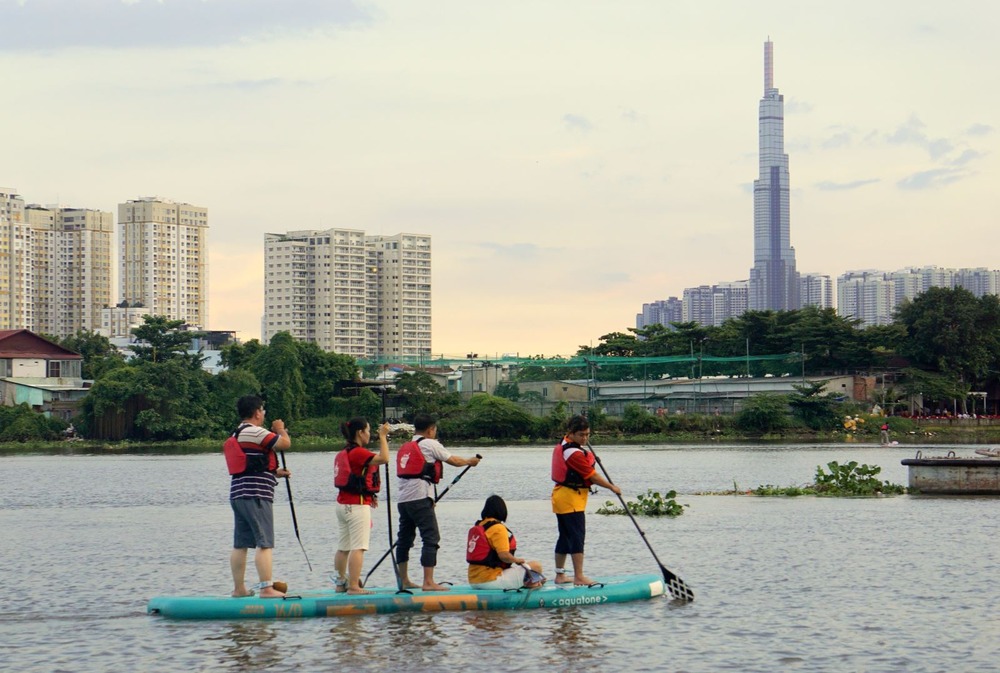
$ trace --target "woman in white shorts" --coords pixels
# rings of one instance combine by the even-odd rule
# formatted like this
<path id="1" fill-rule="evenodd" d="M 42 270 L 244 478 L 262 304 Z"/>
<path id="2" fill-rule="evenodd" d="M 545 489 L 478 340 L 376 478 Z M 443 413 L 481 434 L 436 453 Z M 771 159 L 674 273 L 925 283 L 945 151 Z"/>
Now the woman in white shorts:
<path id="1" fill-rule="evenodd" d="M 335 582 L 338 591 L 354 594 L 367 593 L 360 584 L 364 553 L 369 547 L 371 525 L 371 508 L 376 505 L 380 484 L 378 467 L 389 462 L 389 450 L 387 438 L 389 427 L 385 422 L 379 429 L 380 450 L 377 454 L 365 448 L 370 440 L 370 426 L 364 418 L 354 418 L 341 425 L 341 431 L 348 443 L 337 455 L 334 462 L 334 484 L 338 489 L 336 514 L 339 530 L 338 544 L 334 562 L 337 575 Z"/>

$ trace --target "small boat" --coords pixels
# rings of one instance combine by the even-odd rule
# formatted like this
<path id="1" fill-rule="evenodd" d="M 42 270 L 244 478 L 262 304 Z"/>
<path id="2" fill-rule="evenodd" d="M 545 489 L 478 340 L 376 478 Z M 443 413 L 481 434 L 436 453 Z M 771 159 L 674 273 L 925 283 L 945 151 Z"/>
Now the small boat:
<path id="1" fill-rule="evenodd" d="M 944 456 L 924 456 L 921 451 L 917 452 L 915 458 L 902 460 L 901 464 L 908 466 L 908 490 L 912 493 L 943 495 L 1000 495 L 1000 455 L 984 454 L 982 449 L 977 449 L 976 453 L 987 457 L 959 457 L 951 450 Z"/>
<path id="2" fill-rule="evenodd" d="M 327 590 L 307 591 L 277 599 L 273 598 L 216 596 L 164 596 L 151 598 L 147 606 L 147 613 L 174 619 L 279 619 L 346 616 L 421 611 L 427 612 L 469 610 L 510 610 L 583 606 L 587 607 L 655 598 L 666 593 L 663 578 L 658 575 L 600 577 L 595 584 L 588 586 L 548 583 L 539 588 L 511 590 L 479 590 L 466 585 L 455 585 L 445 592 L 398 592 L 395 587 L 371 589 L 374 593 L 354 595 Z"/>

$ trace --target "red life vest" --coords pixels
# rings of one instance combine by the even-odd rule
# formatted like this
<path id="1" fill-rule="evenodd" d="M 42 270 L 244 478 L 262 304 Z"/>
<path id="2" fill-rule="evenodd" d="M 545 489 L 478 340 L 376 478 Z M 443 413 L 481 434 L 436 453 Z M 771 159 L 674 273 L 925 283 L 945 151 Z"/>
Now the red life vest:
<path id="1" fill-rule="evenodd" d="M 564 451 L 568 448 L 577 448 L 582 452 L 589 466 L 593 468 L 596 463 L 593 453 L 571 442 L 564 440 L 554 448 L 552 456 L 551 473 L 552 480 L 558 484 L 572 488 L 588 488 L 592 485 L 589 479 L 584 479 L 582 475 L 569 467 L 564 457 Z"/>
<path id="2" fill-rule="evenodd" d="M 380 477 L 378 466 L 372 466 L 371 461 L 375 456 L 361 446 L 346 447 L 336 455 L 334 463 L 334 486 L 344 492 L 364 496 L 376 496 L 380 489 Z M 370 454 L 359 472 L 353 471 L 350 464 L 349 453 L 355 450 L 362 450 Z"/>
<path id="3" fill-rule="evenodd" d="M 238 437 L 241 431 L 251 424 L 241 424 L 225 441 L 222 448 L 229 474 L 235 476 L 242 476 L 277 471 L 277 456 L 271 448 L 265 448 L 254 442 L 239 442 Z"/>
<path id="4" fill-rule="evenodd" d="M 485 531 L 501 522 L 493 520 L 483 525 L 481 521 L 469 529 L 467 540 L 467 560 L 468 564 L 483 565 L 488 567 L 505 569 L 511 567 L 511 564 L 501 561 L 496 551 L 490 544 Z M 516 539 L 512 531 L 508 529 L 509 545 L 510 554 L 514 554 L 516 550 Z"/>
<path id="5" fill-rule="evenodd" d="M 396 454 L 397 477 L 404 479 L 413 479 L 420 478 L 433 484 L 439 483 L 443 474 L 443 465 L 441 461 L 434 461 L 428 462 L 419 447 L 419 442 L 425 440 L 420 436 L 417 440 L 404 443 Z"/>

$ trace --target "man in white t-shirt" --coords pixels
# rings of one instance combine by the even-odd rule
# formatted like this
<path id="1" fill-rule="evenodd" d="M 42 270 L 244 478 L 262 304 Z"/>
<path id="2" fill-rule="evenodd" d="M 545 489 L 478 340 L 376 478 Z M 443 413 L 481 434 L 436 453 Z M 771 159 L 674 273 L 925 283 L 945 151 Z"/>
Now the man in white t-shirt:
<path id="1" fill-rule="evenodd" d="M 396 558 L 403 588 L 420 588 L 425 591 L 446 591 L 448 587 L 435 583 L 434 578 L 440 535 L 434 507 L 434 463 L 446 463 L 453 466 L 474 466 L 479 464 L 479 457 L 465 458 L 453 455 L 436 439 L 437 433 L 436 419 L 430 415 L 420 414 L 414 420 L 414 436 L 412 441 L 416 442 L 427 466 L 424 475 L 401 476 L 401 460 L 408 460 L 409 456 L 404 457 L 402 446 L 397 458 L 398 494 L 396 498 L 399 517 Z M 423 570 L 423 583 L 419 584 L 412 583 L 408 576 L 408 563 L 410 550 L 414 545 L 417 529 L 422 540 L 421 563 Z M 441 472 L 439 468 L 437 474 L 439 480 Z"/>

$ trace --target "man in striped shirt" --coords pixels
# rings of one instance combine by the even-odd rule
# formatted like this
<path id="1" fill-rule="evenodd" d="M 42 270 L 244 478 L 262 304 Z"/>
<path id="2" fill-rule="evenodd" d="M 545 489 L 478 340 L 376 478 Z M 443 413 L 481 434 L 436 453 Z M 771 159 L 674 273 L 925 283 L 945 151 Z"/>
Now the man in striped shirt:
<path id="1" fill-rule="evenodd" d="M 290 472 L 278 466 L 276 458 L 265 463 L 268 467 L 262 471 L 247 471 L 231 477 L 230 501 L 234 514 L 234 542 L 230 560 L 234 586 L 233 597 L 253 595 L 244 582 L 249 547 L 255 548 L 254 562 L 260 581 L 260 598 L 279 598 L 284 595 L 272 586 L 272 550 L 274 545 L 273 510 L 274 491 L 279 477 L 290 477 Z M 242 420 L 236 434 L 237 441 L 243 446 L 258 447 L 269 459 L 278 451 L 288 449 L 292 443 L 281 419 L 272 422 L 270 432 L 263 425 L 266 412 L 261 398 L 255 395 L 247 395 L 237 400 L 237 410 Z"/>

